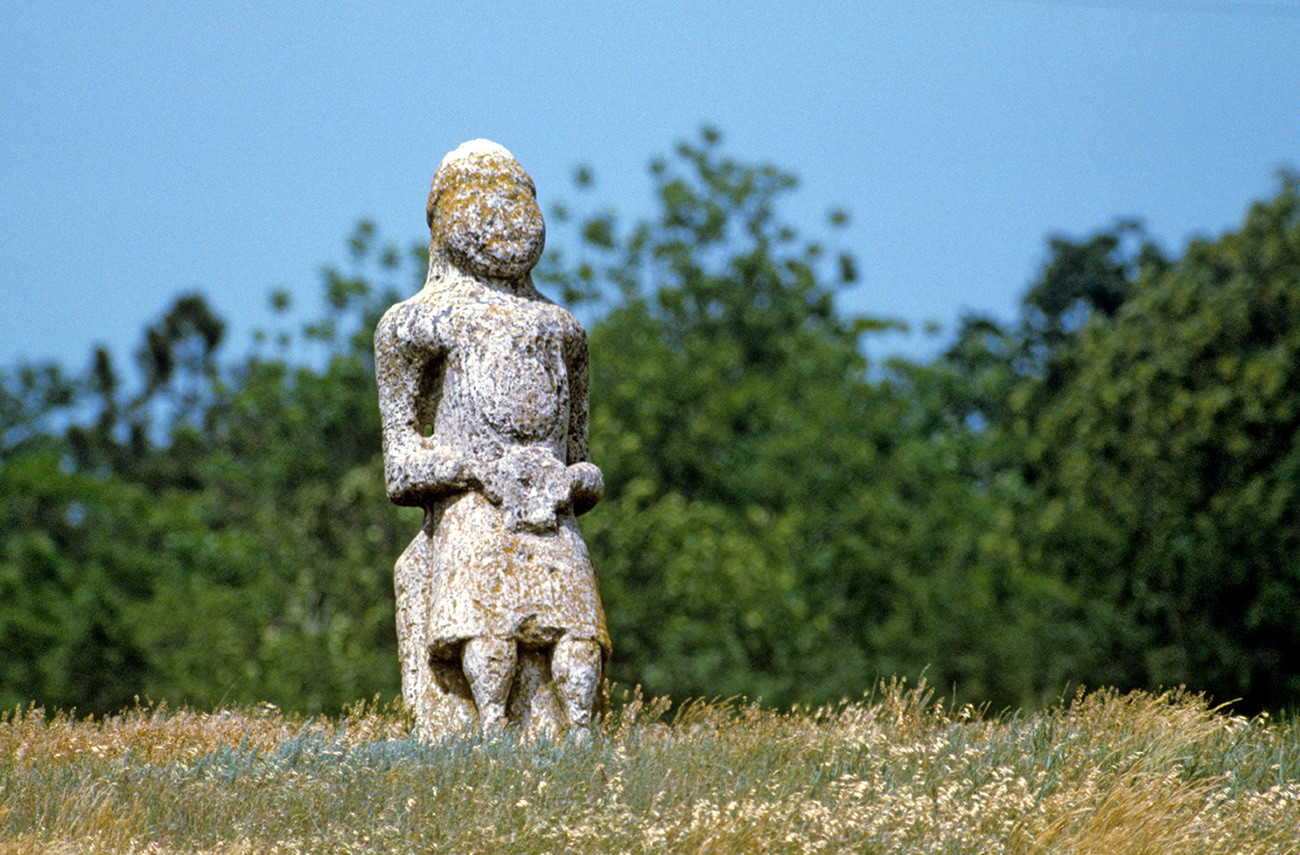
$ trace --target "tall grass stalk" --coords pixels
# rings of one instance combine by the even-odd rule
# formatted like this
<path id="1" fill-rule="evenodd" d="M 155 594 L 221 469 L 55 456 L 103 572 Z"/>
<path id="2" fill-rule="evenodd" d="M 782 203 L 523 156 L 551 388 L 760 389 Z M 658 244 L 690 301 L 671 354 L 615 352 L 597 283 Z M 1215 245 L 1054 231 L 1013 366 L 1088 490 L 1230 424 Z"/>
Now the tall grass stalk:
<path id="1" fill-rule="evenodd" d="M 678 707 L 632 695 L 587 742 L 512 734 L 455 733 L 437 742 L 419 742 L 402 710 L 361 704 L 338 719 L 303 719 L 268 707 L 213 713 L 143 706 L 108 718 L 81 720 L 31 707 L 0 718 L 0 853 L 96 852 L 797 853 L 1300 853 L 1300 738 L 1294 723 L 1229 715 L 1189 692 L 1081 694 L 1042 712 L 993 716 L 936 702 L 929 691 L 893 682 L 861 701 L 827 709 L 778 712 L 745 702 L 694 701 Z"/>

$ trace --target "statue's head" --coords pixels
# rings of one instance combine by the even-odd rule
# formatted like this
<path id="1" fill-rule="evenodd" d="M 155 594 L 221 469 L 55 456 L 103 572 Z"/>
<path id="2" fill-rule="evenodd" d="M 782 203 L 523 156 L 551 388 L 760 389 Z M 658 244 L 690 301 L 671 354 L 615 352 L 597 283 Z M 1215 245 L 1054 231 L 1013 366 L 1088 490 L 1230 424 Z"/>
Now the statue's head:
<path id="1" fill-rule="evenodd" d="M 446 260 L 468 273 L 491 278 L 516 278 L 529 272 L 541 256 L 545 238 L 544 220 L 537 203 L 534 184 L 517 160 L 503 146 L 481 139 L 464 143 L 445 157 L 434 176 L 427 209 L 432 238 L 431 254 L 445 254 Z"/>

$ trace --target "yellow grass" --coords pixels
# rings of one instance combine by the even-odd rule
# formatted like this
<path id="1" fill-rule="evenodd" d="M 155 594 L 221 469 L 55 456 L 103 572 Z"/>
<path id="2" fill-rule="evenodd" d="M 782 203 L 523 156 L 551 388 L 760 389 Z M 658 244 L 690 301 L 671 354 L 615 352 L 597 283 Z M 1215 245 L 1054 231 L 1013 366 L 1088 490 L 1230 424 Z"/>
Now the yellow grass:
<path id="1" fill-rule="evenodd" d="M 678 708 L 633 697 L 587 743 L 465 733 L 428 745 L 416 741 L 402 711 L 361 705 L 339 720 L 304 720 L 269 708 L 208 713 L 149 706 L 102 719 L 76 720 L 30 708 L 0 720 L 0 853 L 71 852 L 207 853 L 302 852 L 593 853 L 1066 853 L 1300 853 L 1300 736 L 1292 724 L 1229 715 L 1188 692 L 1080 695 L 1043 712 L 994 717 L 935 703 L 924 687 L 909 690 L 896 681 L 864 700 L 830 709 L 775 712 L 749 703 L 692 702 Z"/>

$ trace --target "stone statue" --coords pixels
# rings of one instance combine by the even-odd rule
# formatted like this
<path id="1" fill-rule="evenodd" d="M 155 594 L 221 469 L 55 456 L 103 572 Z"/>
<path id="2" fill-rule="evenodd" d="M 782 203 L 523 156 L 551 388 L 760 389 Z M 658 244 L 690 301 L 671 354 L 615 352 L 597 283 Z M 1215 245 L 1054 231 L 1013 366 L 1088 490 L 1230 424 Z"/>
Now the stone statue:
<path id="1" fill-rule="evenodd" d="M 591 562 L 575 521 L 603 497 L 602 473 L 588 459 L 588 353 L 585 332 L 572 315 L 537 292 L 529 274 L 543 251 L 545 228 L 531 179 L 508 150 L 484 139 L 465 143 L 444 158 L 434 177 L 427 210 L 431 234 L 429 273 L 422 291 L 386 311 L 375 332 L 375 351 L 387 492 L 393 503 L 425 509 L 424 526 L 395 564 L 395 590 L 404 700 L 414 711 L 421 734 L 434 735 L 476 721 L 489 728 L 513 722 L 530 729 L 589 728 L 604 691 L 603 671 L 611 646 Z"/>

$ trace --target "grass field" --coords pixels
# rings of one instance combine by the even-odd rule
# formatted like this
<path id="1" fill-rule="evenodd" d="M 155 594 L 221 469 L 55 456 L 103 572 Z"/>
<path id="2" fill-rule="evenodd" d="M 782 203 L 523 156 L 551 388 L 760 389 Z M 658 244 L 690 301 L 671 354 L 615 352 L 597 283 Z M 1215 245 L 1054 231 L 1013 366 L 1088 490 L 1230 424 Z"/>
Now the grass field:
<path id="1" fill-rule="evenodd" d="M 1226 715 L 1191 693 L 1083 694 L 1041 712 L 992 716 L 935 702 L 929 692 L 896 684 L 834 709 L 775 712 L 749 703 L 628 701 L 586 742 L 461 734 L 431 744 L 417 741 L 403 712 L 361 705 L 339 719 L 303 719 L 266 707 L 208 714 L 150 706 L 107 718 L 81 720 L 30 708 L 0 719 L 0 853 L 194 852 L 688 853 L 1271 853 L 1300 852 L 1300 734 L 1295 723 Z"/>

